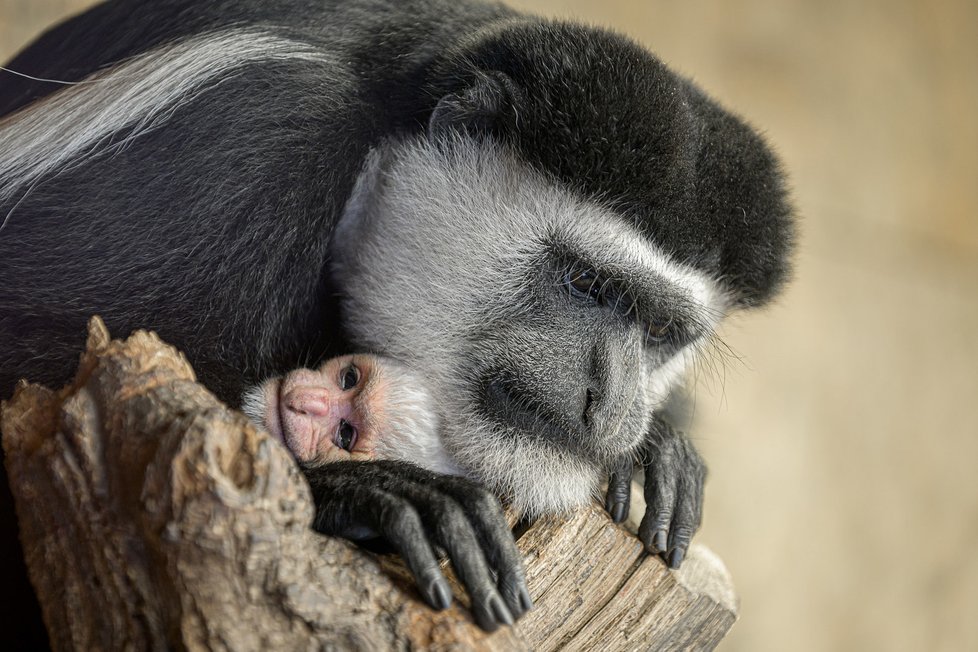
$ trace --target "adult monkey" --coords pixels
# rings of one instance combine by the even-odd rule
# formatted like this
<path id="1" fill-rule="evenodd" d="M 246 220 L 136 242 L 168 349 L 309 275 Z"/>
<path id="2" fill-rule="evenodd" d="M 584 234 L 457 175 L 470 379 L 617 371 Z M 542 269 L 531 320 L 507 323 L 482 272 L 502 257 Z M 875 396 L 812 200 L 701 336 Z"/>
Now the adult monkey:
<path id="1" fill-rule="evenodd" d="M 54 384 L 68 378 L 90 313 L 102 314 L 113 333 L 150 327 L 185 351 L 206 385 L 234 405 L 245 387 L 316 356 L 362 349 L 395 356 L 421 370 L 441 398 L 445 446 L 471 474 L 531 513 L 562 508 L 587 500 L 607 471 L 613 471 L 608 508 L 620 520 L 633 459 L 646 465 L 648 510 L 640 535 L 646 545 L 677 566 L 699 521 L 703 467 L 688 441 L 657 413 L 727 311 L 766 303 L 785 280 L 794 235 L 777 160 L 753 131 L 633 42 L 610 32 L 521 15 L 500 5 L 438 0 L 278 0 L 110 0 L 46 33 L 8 66 L 35 79 L 4 74 L 0 91 L 0 270 L 0 342 L 0 394 L 6 396 L 21 375 Z M 395 464 L 347 465 L 313 480 L 324 530 L 373 525 L 391 536 L 399 529 L 374 518 L 386 506 L 411 502 L 419 471 Z M 490 558 L 500 572 L 498 589 L 476 569 L 468 585 L 479 622 L 489 628 L 526 608 L 519 564 Z M 398 512 L 436 532 L 447 521 L 492 530 L 483 499 L 463 515 L 445 494 L 450 514 L 423 501 Z M 422 593 L 435 606 L 444 604 L 443 585 L 424 559 L 409 551 Z M 418 535 L 395 540 L 402 550 L 418 544 Z M 329 331 L 339 314 L 344 331 Z"/>

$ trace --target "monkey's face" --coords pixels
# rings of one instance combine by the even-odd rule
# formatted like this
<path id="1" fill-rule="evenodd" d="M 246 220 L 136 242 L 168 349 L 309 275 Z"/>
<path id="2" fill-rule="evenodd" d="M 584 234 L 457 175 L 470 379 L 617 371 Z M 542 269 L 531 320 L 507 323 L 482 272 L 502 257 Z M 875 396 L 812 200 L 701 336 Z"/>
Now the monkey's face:
<path id="1" fill-rule="evenodd" d="M 502 147 L 458 136 L 434 142 L 422 139 L 390 145 L 370 158 L 333 240 L 331 271 L 344 296 L 343 323 L 356 346 L 403 360 L 420 371 L 438 399 L 443 445 L 462 467 L 530 514 L 559 510 L 582 503 L 596 492 L 606 467 L 621 456 L 634 454 L 647 432 L 652 413 L 661 406 L 723 314 L 726 302 L 715 281 L 670 259 L 610 209 L 579 197 L 550 181 Z"/>
<path id="2" fill-rule="evenodd" d="M 330 359 L 317 369 L 295 369 L 284 376 L 270 379 L 245 394 L 242 409 L 257 424 L 262 426 L 275 438 L 284 443 L 299 461 L 309 463 L 325 463 L 334 461 L 371 459 L 375 458 L 379 433 L 383 430 L 383 412 L 376 407 L 383 401 L 384 386 L 375 380 L 380 362 L 375 356 L 348 356 Z"/>

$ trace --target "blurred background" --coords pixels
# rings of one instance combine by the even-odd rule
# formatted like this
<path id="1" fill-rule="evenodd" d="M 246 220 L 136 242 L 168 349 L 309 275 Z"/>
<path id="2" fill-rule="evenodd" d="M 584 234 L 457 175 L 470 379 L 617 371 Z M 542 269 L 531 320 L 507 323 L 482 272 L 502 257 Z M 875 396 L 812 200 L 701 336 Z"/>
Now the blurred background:
<path id="1" fill-rule="evenodd" d="M 732 319 L 721 334 L 741 359 L 729 359 L 714 373 L 705 364 L 699 376 L 695 437 L 710 466 L 704 528 L 699 537 L 727 562 L 741 598 L 741 616 L 721 650 L 978 650 L 978 4 L 972 0 L 511 0 L 508 4 L 547 15 L 577 18 L 630 34 L 763 131 L 785 160 L 802 224 L 795 280 L 776 306 Z M 95 3 L 84 0 L 0 0 L 0 59 L 6 60 L 50 23 Z"/>

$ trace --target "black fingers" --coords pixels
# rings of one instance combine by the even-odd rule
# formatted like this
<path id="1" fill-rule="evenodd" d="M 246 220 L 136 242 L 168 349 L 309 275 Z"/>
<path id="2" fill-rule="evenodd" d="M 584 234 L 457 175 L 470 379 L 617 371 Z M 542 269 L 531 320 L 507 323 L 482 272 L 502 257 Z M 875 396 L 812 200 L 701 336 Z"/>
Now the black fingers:
<path id="1" fill-rule="evenodd" d="M 401 490 L 406 497 L 417 506 L 426 528 L 436 543 L 445 549 L 460 580 L 470 595 L 473 614 L 478 624 L 489 632 L 496 629 L 499 624 L 512 625 L 515 620 L 498 591 L 471 523 L 462 507 L 450 497 L 427 486 L 406 482 Z"/>
<path id="2" fill-rule="evenodd" d="M 437 487 L 457 501 L 467 513 L 481 544 L 487 560 L 498 576 L 497 585 L 511 614 L 517 619 L 533 607 L 526 582 L 522 556 L 518 550 L 498 499 L 479 485 L 458 477 L 443 476 L 438 479 Z"/>
<path id="3" fill-rule="evenodd" d="M 379 511 L 372 511 L 373 525 L 383 537 L 395 547 L 405 560 L 416 580 L 420 591 L 428 604 L 437 609 L 445 609 L 451 604 L 452 592 L 438 565 L 437 559 L 425 534 L 421 519 L 413 506 L 403 499 L 377 491 Z"/>
<path id="4" fill-rule="evenodd" d="M 700 527 L 702 513 L 703 489 L 706 473 L 705 464 L 687 439 L 683 438 L 685 472 L 680 473 L 674 513 L 669 533 L 668 548 L 669 552 L 668 563 L 671 568 L 678 568 L 685 556 L 694 534 Z"/>
<path id="5" fill-rule="evenodd" d="M 605 508 L 615 523 L 622 523 L 628 515 L 630 505 L 631 481 L 634 463 L 631 456 L 625 456 L 613 465 L 609 474 L 608 488 L 605 501 Z"/>
<path id="6" fill-rule="evenodd" d="M 660 446 L 650 451 L 651 460 L 647 461 L 644 493 L 646 501 L 646 511 L 639 529 L 639 537 L 649 551 L 658 554 L 663 554 L 667 551 L 668 533 L 674 509 L 677 485 L 675 453 L 671 446 Z"/>
<path id="7" fill-rule="evenodd" d="M 433 489 L 450 498 L 461 507 L 479 543 L 479 550 L 498 579 L 496 584 L 510 614 L 517 619 L 533 607 L 526 582 L 522 556 L 518 550 L 498 499 L 480 485 L 460 477 L 435 474 L 412 466 L 407 466 L 404 473 L 418 484 Z M 447 544 L 438 542 L 448 550 Z"/>
<path id="8" fill-rule="evenodd" d="M 693 536 L 700 526 L 702 510 L 703 488 L 706 472 L 706 467 L 688 439 L 683 434 L 670 429 L 667 425 L 660 423 L 654 444 L 649 447 L 646 463 L 645 495 L 647 504 L 646 511 L 639 530 L 639 537 L 649 551 L 661 555 L 671 568 L 678 568 L 685 557 Z"/>
<path id="9" fill-rule="evenodd" d="M 409 464 L 398 462 L 345 462 L 316 467 L 304 467 L 317 504 L 316 530 L 342 536 L 359 529 L 368 528 L 378 532 L 401 553 L 415 577 L 424 598 L 433 608 L 444 609 L 451 603 L 451 592 L 438 566 L 431 543 L 445 548 L 460 580 L 471 597 L 473 615 L 481 627 L 490 631 L 502 624 L 510 625 L 532 606 L 526 586 L 522 560 L 497 499 L 480 486 L 467 480 L 432 473 Z"/>
<path id="10" fill-rule="evenodd" d="M 341 536 L 359 529 L 368 528 L 380 534 L 401 554 L 416 580 L 420 592 L 427 603 L 435 609 L 446 609 L 451 603 L 452 591 L 440 569 L 436 556 L 427 538 L 418 512 L 408 501 L 390 493 L 370 482 L 353 482 L 350 472 L 354 468 L 327 468 L 323 467 L 308 474 L 317 509 L 313 527 L 319 532 Z"/>

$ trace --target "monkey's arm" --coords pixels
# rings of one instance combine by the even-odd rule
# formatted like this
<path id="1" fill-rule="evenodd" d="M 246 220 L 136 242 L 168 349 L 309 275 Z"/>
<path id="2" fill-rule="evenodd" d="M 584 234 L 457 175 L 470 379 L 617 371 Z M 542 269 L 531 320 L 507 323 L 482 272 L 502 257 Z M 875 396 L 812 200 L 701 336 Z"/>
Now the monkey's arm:
<path id="1" fill-rule="evenodd" d="M 648 551 L 661 555 L 671 568 L 678 568 L 682 562 L 693 536 L 700 526 L 702 513 L 703 489 L 707 468 L 686 434 L 676 429 L 660 417 L 656 416 L 641 453 L 645 477 L 644 495 L 646 502 L 646 510 L 639 529 L 639 536 Z M 626 457 L 611 470 L 605 507 L 617 523 L 623 521 L 628 512 L 633 461 L 632 457 Z"/>
<path id="2" fill-rule="evenodd" d="M 373 461 L 369 462 L 338 462 L 306 470 L 317 510 L 314 526 L 319 532 L 351 538 L 365 529 L 378 533 L 398 550 L 415 576 L 420 592 L 432 607 L 442 610 L 450 605 L 452 592 L 440 569 L 432 544 L 443 547 L 471 598 L 472 610 L 479 625 L 490 632 L 502 624 L 510 625 L 533 606 L 526 584 L 522 560 L 497 499 L 481 486 L 462 478 L 437 474 L 405 462 Z"/>

